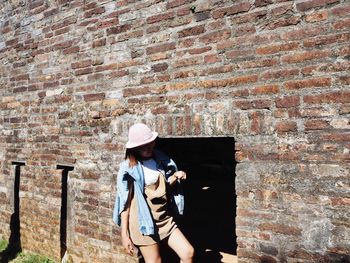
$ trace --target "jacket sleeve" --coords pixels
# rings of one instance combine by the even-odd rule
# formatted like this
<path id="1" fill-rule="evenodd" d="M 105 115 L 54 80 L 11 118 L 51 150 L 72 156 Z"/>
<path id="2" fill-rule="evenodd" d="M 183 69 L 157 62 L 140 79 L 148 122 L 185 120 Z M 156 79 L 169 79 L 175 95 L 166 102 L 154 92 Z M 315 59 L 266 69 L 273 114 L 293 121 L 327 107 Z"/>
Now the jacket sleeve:
<path id="1" fill-rule="evenodd" d="M 128 184 L 128 180 L 125 180 L 126 173 L 125 164 L 124 162 L 120 165 L 117 177 L 117 190 L 113 214 L 113 220 L 119 227 L 121 223 L 121 215 L 120 217 L 121 212 L 125 209 L 125 205 L 127 201 L 129 193 Z"/>

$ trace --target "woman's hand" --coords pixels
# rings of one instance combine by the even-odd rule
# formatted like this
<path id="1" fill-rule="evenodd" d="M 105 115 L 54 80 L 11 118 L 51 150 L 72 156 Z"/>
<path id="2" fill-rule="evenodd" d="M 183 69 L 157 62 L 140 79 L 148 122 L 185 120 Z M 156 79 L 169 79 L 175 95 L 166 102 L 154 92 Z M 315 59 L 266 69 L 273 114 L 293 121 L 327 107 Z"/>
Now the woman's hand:
<path id="1" fill-rule="evenodd" d="M 122 244 L 124 248 L 126 251 L 126 253 L 132 256 L 134 252 L 134 246 L 129 236 L 127 235 L 122 235 Z"/>
<path id="2" fill-rule="evenodd" d="M 177 180 L 185 180 L 187 176 L 185 172 L 183 171 L 178 171 L 173 174 L 173 175 L 169 177 L 168 182 L 171 186 L 173 186 Z"/>
<path id="3" fill-rule="evenodd" d="M 185 180 L 186 178 L 186 173 L 183 171 L 178 171 L 176 172 L 172 175 L 176 177 L 174 178 L 181 180 Z"/>

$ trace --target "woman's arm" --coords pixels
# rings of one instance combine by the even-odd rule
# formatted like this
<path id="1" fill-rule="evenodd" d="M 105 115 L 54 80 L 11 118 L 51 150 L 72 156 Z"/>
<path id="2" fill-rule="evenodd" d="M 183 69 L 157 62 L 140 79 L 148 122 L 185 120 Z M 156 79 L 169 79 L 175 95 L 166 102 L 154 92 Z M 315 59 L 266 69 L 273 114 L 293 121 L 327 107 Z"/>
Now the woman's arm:
<path id="1" fill-rule="evenodd" d="M 124 248 L 128 254 L 133 255 L 134 246 L 130 238 L 129 233 L 129 223 L 130 207 L 133 190 L 132 192 L 132 183 L 129 183 L 128 186 L 130 190 L 129 192 L 128 199 L 127 201 L 124 209 L 121 213 L 121 230 L 122 244 Z"/>

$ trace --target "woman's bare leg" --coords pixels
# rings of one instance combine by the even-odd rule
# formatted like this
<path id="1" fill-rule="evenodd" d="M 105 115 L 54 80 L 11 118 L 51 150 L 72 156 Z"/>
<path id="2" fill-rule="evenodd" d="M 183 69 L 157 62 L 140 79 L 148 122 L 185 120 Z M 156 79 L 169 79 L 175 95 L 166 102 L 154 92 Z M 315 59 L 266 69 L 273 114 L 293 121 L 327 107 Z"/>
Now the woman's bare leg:
<path id="1" fill-rule="evenodd" d="M 193 263 L 194 249 L 192 246 L 180 230 L 177 227 L 172 233 L 169 237 L 168 240 L 168 244 L 176 253 L 180 258 L 180 262 L 183 263 Z"/>
<path id="2" fill-rule="evenodd" d="M 145 261 L 145 263 L 160 263 L 162 262 L 160 254 L 159 245 L 157 244 L 153 244 L 155 245 L 144 246 L 140 246 L 139 248 L 143 257 Z"/>

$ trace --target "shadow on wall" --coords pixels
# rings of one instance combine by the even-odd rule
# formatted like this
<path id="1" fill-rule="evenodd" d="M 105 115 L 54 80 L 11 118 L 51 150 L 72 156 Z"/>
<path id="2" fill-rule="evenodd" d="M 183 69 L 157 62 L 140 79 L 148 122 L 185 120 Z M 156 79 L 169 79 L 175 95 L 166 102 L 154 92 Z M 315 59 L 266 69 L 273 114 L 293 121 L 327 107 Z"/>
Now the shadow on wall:
<path id="1" fill-rule="evenodd" d="M 169 155 L 177 164 L 179 169 L 187 172 L 189 178 L 184 182 L 185 202 L 185 208 L 184 215 L 178 222 L 181 229 L 194 247 L 196 252 L 195 258 L 195 262 L 209 262 L 213 263 L 224 262 L 227 256 L 232 259 L 236 253 L 235 219 L 236 215 L 235 177 L 234 142 L 234 138 L 171 138 L 167 139 L 157 138 L 157 147 Z M 165 262 L 179 262 L 175 254 L 164 246 L 163 250 Z"/>
<path id="2" fill-rule="evenodd" d="M 25 164 L 23 163 L 12 162 L 15 166 L 15 171 L 14 194 L 14 212 L 11 216 L 10 223 L 10 227 L 11 235 L 10 233 L 9 243 L 6 249 L 0 253 L 0 263 L 6 263 L 15 258 L 18 253 L 22 251 L 21 245 L 20 228 L 20 216 L 19 212 L 20 208 L 19 196 L 20 178 L 20 167 Z"/>

